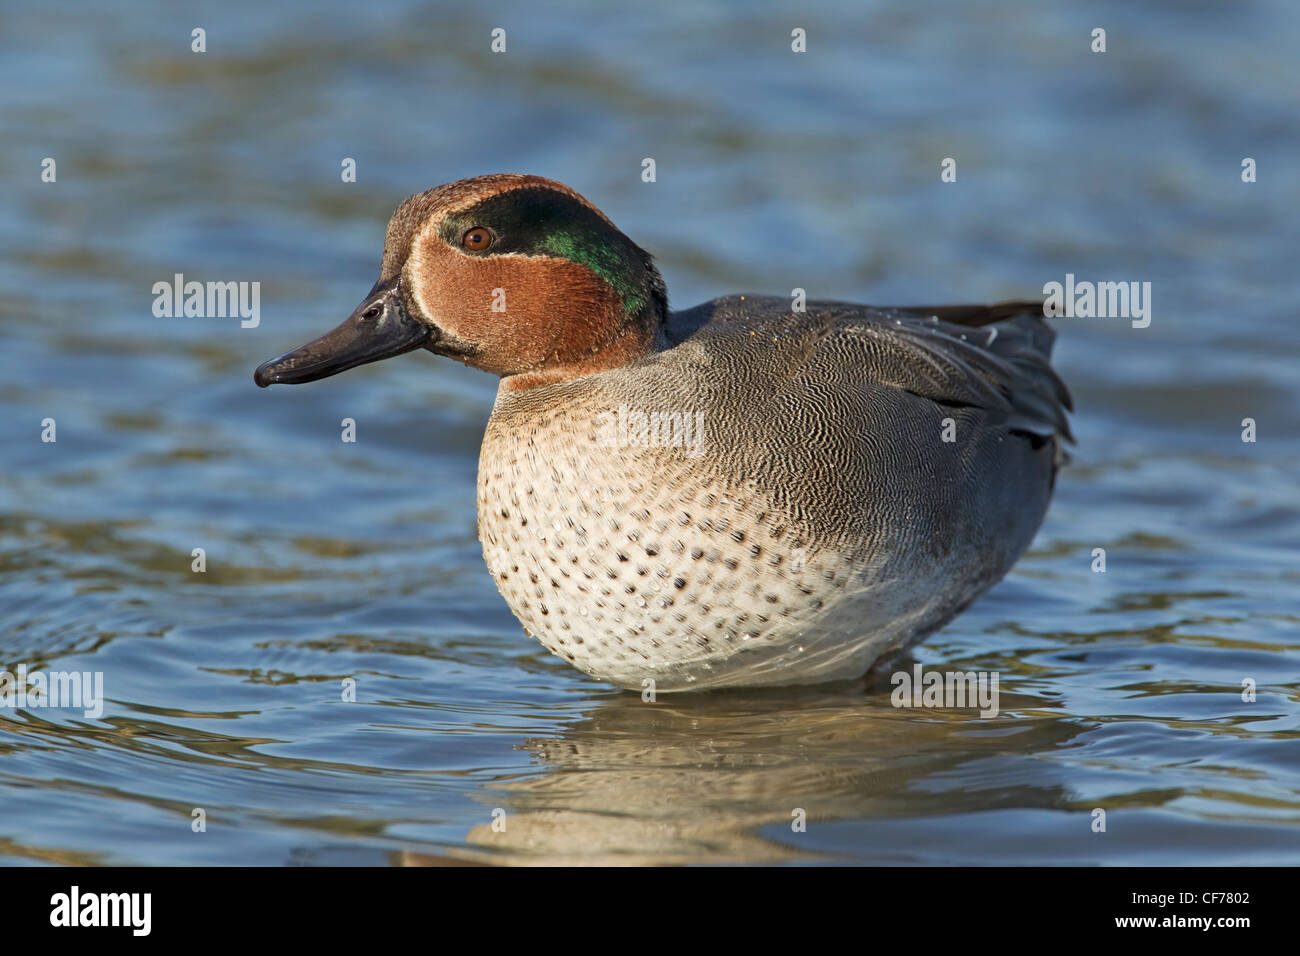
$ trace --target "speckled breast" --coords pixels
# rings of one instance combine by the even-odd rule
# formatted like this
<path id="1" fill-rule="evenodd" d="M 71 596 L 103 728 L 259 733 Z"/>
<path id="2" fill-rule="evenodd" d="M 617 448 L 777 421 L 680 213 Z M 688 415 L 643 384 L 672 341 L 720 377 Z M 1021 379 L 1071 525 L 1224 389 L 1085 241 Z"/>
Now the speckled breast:
<path id="1" fill-rule="evenodd" d="M 727 443 L 708 433 L 709 421 L 679 422 L 673 409 L 639 408 L 592 399 L 590 393 L 572 401 L 498 403 L 486 432 L 479 465 L 478 518 L 485 559 L 505 599 L 530 635 L 582 670 L 619 686 L 673 691 L 718 686 L 805 683 L 859 676 L 884 647 L 899 640 L 913 621 L 899 605 L 897 589 L 878 594 L 873 571 L 885 562 L 859 555 L 804 527 L 763 490 L 760 476 L 728 473 Z"/>

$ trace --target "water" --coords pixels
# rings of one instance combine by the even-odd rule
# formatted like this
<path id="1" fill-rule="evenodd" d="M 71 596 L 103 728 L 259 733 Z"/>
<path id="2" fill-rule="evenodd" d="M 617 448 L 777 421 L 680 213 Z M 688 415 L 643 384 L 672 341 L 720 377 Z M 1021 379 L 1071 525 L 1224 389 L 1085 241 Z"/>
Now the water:
<path id="1" fill-rule="evenodd" d="M 102 671 L 107 699 L 102 716 L 30 707 L 0 711 L 0 862 L 13 863 L 825 862 L 922 863 L 1300 863 L 1300 494 L 1300 400 L 1294 275 L 1300 201 L 1300 16 L 1288 2 L 1170 3 L 1137 5 L 802 3 L 675 9 L 317 3 L 296 14 L 271 5 L 134 4 L 124 9 L 31 3 L 0 13 L 0 247 L 0 668 Z M 728 292 L 789 292 L 891 304 L 1023 297 L 1064 278 L 1152 281 L 1153 321 L 1061 319 L 1057 364 L 1076 395 L 1078 446 L 1036 545 L 1001 586 L 896 666 L 999 671 L 1002 715 L 892 708 L 887 672 L 844 687 L 662 698 L 653 706 L 580 675 L 520 632 L 482 564 L 473 516 L 476 451 L 495 388 L 489 377 L 421 352 L 303 388 L 255 389 L 253 366 L 341 321 L 374 281 L 387 215 L 403 195 L 459 177 L 511 169 L 570 182 L 658 257 L 678 307 Z M 178 273 L 198 280 L 261 281 L 261 322 L 153 317 L 151 286 Z M 1092 27 L 1108 28 L 1108 53 L 1089 52 Z M 941 158 L 958 159 L 958 182 L 939 183 Z M 808 54 L 790 53 L 792 27 L 808 30 Z M 357 444 L 338 440 L 343 417 L 357 420 Z M 207 53 L 189 52 L 193 27 L 207 29 Z M 507 29 L 507 53 L 488 52 L 495 26 Z M 57 159 L 57 183 L 39 181 L 42 158 Z M 357 159 L 357 183 L 339 181 L 342 158 Z M 1241 183 L 1244 156 L 1258 161 L 1258 183 Z M 656 158 L 657 183 L 640 182 L 642 158 Z M 45 417 L 57 420 L 57 443 L 39 441 Z M 206 549 L 207 573 L 191 573 L 192 549 Z M 1242 418 L 1255 419 L 1259 440 L 1242 443 Z M 1106 549 L 1107 573 L 1092 572 L 1093 548 Z M 1107 832 L 1092 832 L 1093 808 L 1107 810 Z M 350 676 L 359 700 L 339 699 Z"/>

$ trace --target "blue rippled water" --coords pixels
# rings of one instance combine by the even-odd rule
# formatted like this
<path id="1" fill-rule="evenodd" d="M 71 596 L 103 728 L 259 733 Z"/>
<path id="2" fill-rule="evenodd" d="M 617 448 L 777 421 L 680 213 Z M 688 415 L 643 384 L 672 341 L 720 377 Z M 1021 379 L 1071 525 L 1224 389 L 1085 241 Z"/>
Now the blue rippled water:
<path id="1" fill-rule="evenodd" d="M 657 4 L 354 4 L 326 0 L 306 6 L 181 3 L 6 5 L 0 20 L 0 667 L 102 672 L 104 712 L 0 707 L 0 863 L 761 863 L 1300 863 L 1300 368 L 1294 262 L 1300 243 L 1300 9 L 1284 0 L 1071 4 L 1012 2 Z M 1056 363 L 1075 394 L 1078 444 L 1036 545 L 1003 583 L 899 665 L 1001 673 L 1001 716 L 891 707 L 888 674 L 829 688 L 661 698 L 654 706 L 582 676 L 522 633 L 483 566 L 473 519 L 477 449 L 496 386 L 485 376 L 422 352 L 301 389 L 256 390 L 253 366 L 341 321 L 374 281 L 387 216 L 402 196 L 456 178 L 496 171 L 536 172 L 574 185 L 659 259 L 676 306 L 736 291 L 903 304 L 1031 296 L 1063 277 L 1152 282 L 1152 323 L 1060 318 Z M 154 317 L 151 287 L 173 277 L 261 282 L 261 321 Z M 357 444 L 338 441 L 343 417 L 358 421 Z M 958 159 L 957 182 L 940 183 L 942 158 Z M 792 28 L 807 30 L 808 52 L 791 53 Z M 1092 28 L 1107 29 L 1107 52 L 1090 51 Z M 357 160 L 357 182 L 341 182 L 342 158 Z M 489 52 L 495 27 L 506 30 L 507 53 Z M 642 158 L 656 159 L 657 182 L 641 182 Z M 343 679 L 357 680 L 357 703 L 340 701 Z M 205 549 L 207 573 L 191 573 L 193 548 Z M 43 419 L 57 421 L 57 443 L 41 442 Z M 1257 161 L 1257 182 L 1241 181 L 1243 158 Z M 206 30 L 206 53 L 191 52 L 193 28 Z M 57 182 L 41 181 L 44 158 L 57 160 Z M 792 831 L 792 809 L 807 811 L 807 832 Z"/>

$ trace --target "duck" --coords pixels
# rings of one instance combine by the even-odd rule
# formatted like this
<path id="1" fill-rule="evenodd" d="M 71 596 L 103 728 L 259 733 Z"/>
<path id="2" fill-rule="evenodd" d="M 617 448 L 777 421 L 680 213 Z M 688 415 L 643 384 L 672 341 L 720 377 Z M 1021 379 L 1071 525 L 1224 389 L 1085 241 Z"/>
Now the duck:
<path id="1" fill-rule="evenodd" d="M 574 188 L 537 175 L 484 175 L 439 186 L 402 200 L 388 222 L 378 280 L 349 318 L 333 330 L 256 368 L 256 385 L 307 383 L 422 348 L 500 378 L 477 464 L 477 518 L 484 559 L 501 595 L 528 635 L 583 672 L 622 689 L 652 693 L 824 683 L 860 679 L 878 661 L 938 631 L 1003 577 L 1031 543 L 1044 519 L 1071 436 L 1069 391 L 1050 363 L 1054 335 L 1037 300 L 971 306 L 889 307 L 761 295 L 730 295 L 674 312 L 655 260 Z"/>

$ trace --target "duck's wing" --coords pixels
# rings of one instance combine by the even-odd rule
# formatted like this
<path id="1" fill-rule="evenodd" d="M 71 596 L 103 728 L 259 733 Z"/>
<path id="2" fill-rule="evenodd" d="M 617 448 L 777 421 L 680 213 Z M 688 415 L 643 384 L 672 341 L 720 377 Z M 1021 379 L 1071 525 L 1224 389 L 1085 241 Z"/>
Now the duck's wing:
<path id="1" fill-rule="evenodd" d="M 942 402 L 948 393 L 965 393 L 964 385 L 986 386 L 995 390 L 1009 413 L 1009 428 L 1043 437 L 1058 435 L 1073 442 L 1066 411 L 1073 411 L 1072 396 L 1049 362 L 1056 333 L 1043 318 L 1040 302 L 1012 301 L 985 306 L 912 307 L 874 310 L 895 320 L 892 329 L 888 320 L 883 323 L 883 338 L 898 350 L 888 365 L 899 370 L 915 392 Z"/>
<path id="2" fill-rule="evenodd" d="M 808 302 L 806 312 L 791 313 L 789 299 L 763 296 L 730 296 L 672 314 L 665 330 L 670 345 L 685 341 L 707 326 L 758 323 L 829 351 L 844 370 L 851 368 L 875 382 L 896 387 L 943 405 L 974 406 L 1006 415 L 1008 429 L 1047 439 L 1055 435 L 1073 441 L 1066 413 L 1074 408 L 1068 389 L 1049 364 L 1055 333 L 1043 319 L 1041 302 L 1011 301 L 990 305 L 919 307 L 875 307 L 843 302 Z"/>

